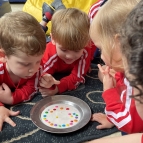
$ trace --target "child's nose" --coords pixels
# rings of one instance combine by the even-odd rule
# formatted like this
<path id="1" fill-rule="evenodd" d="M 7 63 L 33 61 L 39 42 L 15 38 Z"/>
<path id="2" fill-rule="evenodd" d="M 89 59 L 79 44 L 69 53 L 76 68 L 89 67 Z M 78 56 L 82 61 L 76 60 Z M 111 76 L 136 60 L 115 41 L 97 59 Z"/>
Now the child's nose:
<path id="1" fill-rule="evenodd" d="M 73 59 L 74 57 L 74 55 L 72 54 L 67 54 L 66 57 L 68 59 Z"/>
<path id="2" fill-rule="evenodd" d="M 29 73 L 33 74 L 37 72 L 39 68 L 38 66 L 33 66 L 29 69 Z"/>

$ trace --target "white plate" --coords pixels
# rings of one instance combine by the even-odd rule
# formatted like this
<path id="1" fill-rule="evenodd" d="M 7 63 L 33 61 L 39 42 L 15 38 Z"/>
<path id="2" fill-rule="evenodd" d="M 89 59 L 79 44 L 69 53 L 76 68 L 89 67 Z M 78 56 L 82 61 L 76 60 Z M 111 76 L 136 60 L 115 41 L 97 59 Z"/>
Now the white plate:
<path id="1" fill-rule="evenodd" d="M 53 96 L 49 96 L 41 100 L 34 105 L 30 112 L 30 116 L 34 124 L 41 129 L 48 132 L 55 133 L 67 133 L 75 131 L 81 128 L 87 124 L 90 121 L 91 117 L 91 111 L 88 105 L 82 100 L 78 98 L 72 96 L 66 95 L 57 95 Z"/>

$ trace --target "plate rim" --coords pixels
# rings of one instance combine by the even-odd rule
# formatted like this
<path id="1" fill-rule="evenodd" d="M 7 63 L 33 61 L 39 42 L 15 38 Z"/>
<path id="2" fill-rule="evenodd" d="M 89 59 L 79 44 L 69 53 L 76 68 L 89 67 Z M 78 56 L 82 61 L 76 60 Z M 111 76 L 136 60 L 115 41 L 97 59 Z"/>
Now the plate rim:
<path id="1" fill-rule="evenodd" d="M 47 131 L 45 132 L 56 133 L 68 133 L 81 129 L 83 127 L 90 121 L 91 117 L 91 110 L 89 106 L 86 102 L 79 98 L 74 96 L 68 95 L 55 95 L 53 96 L 48 96 L 42 99 L 35 104 L 30 111 L 30 117 L 32 121 L 36 126 L 42 130 Z M 46 104 L 45 105 L 41 105 L 45 102 L 47 102 L 47 100 L 54 101 L 59 100 L 59 98 L 63 98 L 63 101 L 68 101 L 73 102 L 71 101 L 76 101 L 80 102 L 81 107 L 82 106 L 85 106 L 86 108 L 86 112 L 84 116 L 86 116 L 86 118 L 82 118 L 82 120 L 74 126 L 70 128 L 65 128 L 59 129 L 50 127 L 45 125 L 41 120 L 39 116 L 41 108 L 43 108 Z M 78 103 L 74 102 L 72 103 L 76 104 Z M 38 118 L 34 117 L 37 116 L 38 116 Z M 64 100 L 66 99 L 68 98 L 68 100 Z M 51 102 L 46 103 L 48 104 L 49 103 Z M 44 107 L 43 111 L 45 109 Z M 82 108 L 81 110 L 83 111 Z M 76 126 L 77 125 L 79 126 Z"/>

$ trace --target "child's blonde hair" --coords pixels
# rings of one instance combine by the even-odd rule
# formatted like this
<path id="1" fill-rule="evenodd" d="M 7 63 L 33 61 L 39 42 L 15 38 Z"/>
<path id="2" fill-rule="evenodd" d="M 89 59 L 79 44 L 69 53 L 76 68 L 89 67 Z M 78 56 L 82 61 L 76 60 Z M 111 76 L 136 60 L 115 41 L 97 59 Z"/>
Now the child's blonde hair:
<path id="1" fill-rule="evenodd" d="M 37 20 L 32 16 L 29 14 L 25 12 L 19 11 L 15 12 L 7 13 L 5 15 L 0 18 L 0 50 L 1 48 L 4 52 L 4 53 L 6 56 L 15 55 L 17 54 L 17 50 L 19 50 L 27 54 L 28 55 L 39 55 L 44 53 L 46 45 L 46 41 L 45 34 Z"/>
<path id="2" fill-rule="evenodd" d="M 98 39 L 102 41 L 100 41 L 102 49 L 107 56 L 110 57 L 110 64 L 112 65 L 113 60 L 116 60 L 114 59 L 113 58 L 113 51 L 117 50 L 114 48 L 116 48 L 114 44 L 115 35 L 118 35 L 120 32 L 122 25 L 125 20 L 127 16 L 131 11 L 137 4 L 140 0 L 108 0 L 99 10 L 93 20 L 91 24 L 90 34 L 93 41 L 94 43 L 94 35 L 97 33 L 94 33 L 96 27 L 96 31 L 98 32 Z M 123 65 L 118 65 L 117 63 L 116 67 L 114 66 L 113 68 L 123 69 Z M 119 60 L 118 58 L 118 62 L 122 60 L 122 56 Z"/>
<path id="3" fill-rule="evenodd" d="M 63 9 L 59 10 L 55 13 L 54 14 L 51 21 L 52 25 L 51 30 L 52 38 L 66 49 L 75 51 L 83 49 L 88 43 L 90 38 L 89 33 L 90 21 L 88 15 L 80 10 L 75 8 L 66 8 L 68 9 Z"/>

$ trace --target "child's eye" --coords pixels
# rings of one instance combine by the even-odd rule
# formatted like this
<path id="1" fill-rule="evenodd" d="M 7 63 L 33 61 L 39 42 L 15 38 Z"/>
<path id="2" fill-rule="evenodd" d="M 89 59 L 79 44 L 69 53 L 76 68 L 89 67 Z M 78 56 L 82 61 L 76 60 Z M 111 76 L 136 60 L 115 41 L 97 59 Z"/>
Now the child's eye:
<path id="1" fill-rule="evenodd" d="M 66 52 L 68 50 L 62 49 L 61 50 L 61 51 Z"/>
<path id="2" fill-rule="evenodd" d="M 30 65 L 28 62 L 28 64 L 22 63 L 20 63 L 21 65 L 26 67 Z"/>
<path id="3" fill-rule="evenodd" d="M 77 53 L 81 51 L 79 50 L 78 50 L 74 52 L 76 52 Z"/>
<path id="4" fill-rule="evenodd" d="M 28 64 L 21 64 L 26 67 L 30 65 Z"/>

